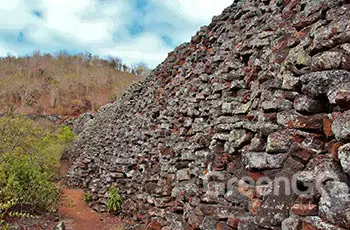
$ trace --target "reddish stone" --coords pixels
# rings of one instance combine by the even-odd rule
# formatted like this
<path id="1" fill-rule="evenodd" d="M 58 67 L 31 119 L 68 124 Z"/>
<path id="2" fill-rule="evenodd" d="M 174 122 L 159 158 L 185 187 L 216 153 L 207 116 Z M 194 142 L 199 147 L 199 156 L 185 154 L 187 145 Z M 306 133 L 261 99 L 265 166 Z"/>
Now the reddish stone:
<path id="1" fill-rule="evenodd" d="M 202 217 L 204 216 L 200 216 L 198 215 L 193 214 L 189 216 L 188 221 L 189 226 L 190 224 L 191 229 L 199 229 L 201 224 L 202 223 L 204 218 Z"/>
<path id="2" fill-rule="evenodd" d="M 207 216 L 211 216 L 215 215 L 216 210 L 216 206 L 212 205 L 207 205 L 203 204 L 199 206 L 200 209 L 203 214 Z"/>
<path id="3" fill-rule="evenodd" d="M 302 225 L 302 230 L 319 230 L 319 229 L 306 222 L 303 222 Z"/>
<path id="4" fill-rule="evenodd" d="M 310 116 L 305 116 L 295 112 L 291 111 L 289 112 L 284 112 L 280 113 L 277 115 L 277 119 L 278 123 L 286 127 L 286 128 L 305 129 L 319 130 L 323 130 L 323 120 L 325 117 L 324 115 L 318 114 Z"/>
<path id="5" fill-rule="evenodd" d="M 343 107 L 349 107 L 350 101 L 350 92 L 348 91 L 340 91 L 338 92 L 337 92 L 336 96 L 335 101 L 337 104 L 342 106 Z"/>
<path id="6" fill-rule="evenodd" d="M 224 154 L 216 155 L 214 163 L 215 165 L 215 169 L 218 171 L 224 170 L 226 165 L 228 164 L 231 158 L 231 155 L 226 153 L 222 153 Z"/>
<path id="7" fill-rule="evenodd" d="M 233 228 L 237 228 L 240 221 L 240 219 L 236 217 L 229 217 L 227 223 L 227 225 Z"/>
<path id="8" fill-rule="evenodd" d="M 302 171 L 305 166 L 304 163 L 300 162 L 299 160 L 295 159 L 292 157 L 288 157 L 284 164 L 284 168 L 288 168 L 293 170 L 296 171 Z"/>
<path id="9" fill-rule="evenodd" d="M 318 206 L 314 204 L 295 204 L 291 207 L 291 211 L 296 214 L 302 216 L 313 216 L 318 214 Z"/>
<path id="10" fill-rule="evenodd" d="M 250 202 L 249 206 L 249 210 L 250 214 L 255 216 L 256 215 L 258 210 L 260 209 L 262 204 L 262 200 L 258 199 L 254 199 Z"/>
<path id="11" fill-rule="evenodd" d="M 181 60 L 176 64 L 181 65 L 183 65 L 185 62 L 185 60 Z"/>
<path id="12" fill-rule="evenodd" d="M 203 175 L 207 175 L 209 173 L 208 169 L 204 169 L 203 171 Z"/>
<path id="13" fill-rule="evenodd" d="M 296 157 L 306 162 L 312 157 L 317 154 L 316 152 L 312 150 L 305 147 L 298 143 L 293 143 L 289 150 L 289 152 L 291 155 Z"/>
<path id="14" fill-rule="evenodd" d="M 332 130 L 332 120 L 328 118 L 324 118 L 323 121 L 323 130 L 325 134 L 327 137 L 331 137 L 335 135 L 334 134 Z"/>
<path id="15" fill-rule="evenodd" d="M 187 133 L 188 135 L 192 135 L 193 133 L 193 129 L 191 127 Z"/>
<path id="16" fill-rule="evenodd" d="M 300 195 L 300 197 L 299 195 L 295 202 L 297 204 L 313 204 L 315 201 L 314 197 Z"/>
<path id="17" fill-rule="evenodd" d="M 161 230 L 162 226 L 159 222 L 155 221 L 153 221 L 149 223 L 146 230 Z"/>
<path id="18" fill-rule="evenodd" d="M 260 178 L 266 176 L 262 173 L 258 172 L 249 172 L 248 175 L 250 177 L 255 181 L 256 181 Z"/>
<path id="19" fill-rule="evenodd" d="M 136 217 L 138 221 L 142 221 L 144 219 L 144 215 L 138 214 L 137 213 Z"/>
<path id="20" fill-rule="evenodd" d="M 216 226 L 216 230 L 230 230 L 231 228 L 224 222 L 219 222 Z"/>
<path id="21" fill-rule="evenodd" d="M 331 115 L 333 120 L 334 120 L 341 115 L 343 114 L 340 112 L 333 112 Z"/>
<path id="22" fill-rule="evenodd" d="M 256 197 L 255 190 L 255 188 L 247 186 L 238 185 L 238 189 L 239 193 L 240 193 L 244 196 L 250 199 L 252 199 Z"/>
<path id="23" fill-rule="evenodd" d="M 245 83 L 247 86 L 250 85 L 251 82 L 257 80 L 258 78 L 259 69 L 258 68 L 254 68 L 247 74 L 245 74 L 245 79 L 244 77 Z"/>
<path id="24" fill-rule="evenodd" d="M 264 120 L 265 121 L 277 122 L 277 113 L 265 113 L 263 114 Z"/>
<path id="25" fill-rule="evenodd" d="M 336 160 L 338 160 L 338 150 L 342 145 L 342 143 L 340 142 L 338 142 L 334 140 L 332 141 L 328 144 L 328 153 Z"/>

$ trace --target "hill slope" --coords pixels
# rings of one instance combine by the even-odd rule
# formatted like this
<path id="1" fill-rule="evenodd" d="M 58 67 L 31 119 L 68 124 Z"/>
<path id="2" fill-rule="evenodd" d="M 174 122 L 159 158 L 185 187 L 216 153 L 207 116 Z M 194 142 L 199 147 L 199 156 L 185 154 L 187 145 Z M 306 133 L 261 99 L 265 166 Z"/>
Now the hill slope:
<path id="1" fill-rule="evenodd" d="M 123 70 L 120 60 L 117 64 L 116 59 L 105 60 L 89 55 L 68 55 L 64 53 L 60 53 L 54 56 L 49 54 L 34 53 L 32 56 L 15 58 L 10 56 L 5 58 L 0 58 L 0 113 L 8 112 L 23 113 L 41 115 L 77 115 L 89 111 L 95 111 L 101 106 L 114 100 L 128 87 L 134 82 L 142 79 L 141 72 L 138 77 L 126 71 L 126 65 Z"/>
<path id="2" fill-rule="evenodd" d="M 100 109 L 95 118 L 87 123 L 71 153 L 74 164 L 69 173 L 69 184 L 85 188 L 93 194 L 93 206 L 100 211 L 105 209 L 108 188 L 116 185 L 124 195 L 123 214 L 132 216 L 137 220 L 139 229 L 274 229 L 329 229 L 350 228 L 349 172 L 350 152 L 350 71 L 350 6 L 346 0 L 315 1 L 301 0 L 253 0 L 234 3 L 219 16 L 215 17 L 210 25 L 202 28 L 189 42 L 178 47 L 143 81 L 132 86 L 121 99 Z M 292 193 L 284 192 L 290 182 Z M 277 178 L 282 178 L 288 182 L 283 183 Z"/>

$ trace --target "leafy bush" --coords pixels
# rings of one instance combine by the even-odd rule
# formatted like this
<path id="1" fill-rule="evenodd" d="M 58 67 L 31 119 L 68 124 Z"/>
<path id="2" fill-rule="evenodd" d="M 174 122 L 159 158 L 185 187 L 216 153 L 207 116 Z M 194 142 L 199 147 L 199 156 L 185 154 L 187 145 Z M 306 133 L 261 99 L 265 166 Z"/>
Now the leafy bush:
<path id="1" fill-rule="evenodd" d="M 64 127 L 55 132 L 50 132 L 41 128 L 32 121 L 21 117 L 16 117 L 12 118 L 0 118 L 0 203 L 5 204 L 11 201 L 11 206 L 9 211 L 24 210 L 31 212 L 38 212 L 53 211 L 56 209 L 60 195 L 59 186 L 52 182 L 52 178 L 56 175 L 57 169 L 62 154 L 76 136 L 72 132 L 69 128 Z"/>
<path id="2" fill-rule="evenodd" d="M 84 194 L 83 198 L 86 203 L 88 203 L 92 201 L 93 197 L 93 195 L 92 194 L 88 192 L 89 193 L 84 193 Z"/>
<path id="3" fill-rule="evenodd" d="M 115 187 L 111 187 L 108 192 L 108 202 L 107 204 L 109 213 L 110 212 L 115 212 L 113 213 L 120 211 L 121 209 L 122 202 L 122 198 L 120 194 L 119 189 Z"/>

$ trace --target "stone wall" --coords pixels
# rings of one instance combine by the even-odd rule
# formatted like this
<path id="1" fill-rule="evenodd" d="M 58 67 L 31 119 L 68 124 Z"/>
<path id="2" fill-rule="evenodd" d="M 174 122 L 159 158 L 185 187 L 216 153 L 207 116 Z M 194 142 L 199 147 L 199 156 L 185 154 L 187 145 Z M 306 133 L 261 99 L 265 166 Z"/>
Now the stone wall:
<path id="1" fill-rule="evenodd" d="M 118 186 L 124 198 L 122 215 L 133 218 L 136 224 L 130 229 L 242 229 L 350 229 L 349 173 L 350 165 L 350 2 L 346 0 L 248 0 L 235 2 L 219 16 L 215 17 L 210 25 L 202 28 L 189 42 L 179 46 L 143 81 L 134 85 L 115 103 L 106 105 L 84 127 L 70 154 L 74 162 L 69 174 L 68 184 L 86 189 L 93 194 L 92 206 L 99 211 L 104 211 L 109 186 Z M 300 193 L 273 192 L 268 188 L 277 187 L 282 191 L 288 186 L 275 178 L 293 179 L 293 185 Z M 251 183 L 249 177 L 258 182 L 265 177 L 271 179 L 270 183 Z M 231 178 L 245 178 L 237 181 Z M 314 192 L 308 196 L 312 187 Z"/>

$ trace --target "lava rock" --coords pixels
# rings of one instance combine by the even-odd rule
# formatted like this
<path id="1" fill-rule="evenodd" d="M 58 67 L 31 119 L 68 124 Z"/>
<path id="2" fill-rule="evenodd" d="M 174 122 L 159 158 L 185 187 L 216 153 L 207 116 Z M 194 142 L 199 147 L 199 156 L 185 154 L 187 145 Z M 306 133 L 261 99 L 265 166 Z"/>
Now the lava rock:
<path id="1" fill-rule="evenodd" d="M 348 144 L 341 146 L 338 150 L 338 157 L 340 161 L 342 167 L 345 173 L 347 173 L 349 176 L 350 178 L 350 144 Z"/>
<path id="2" fill-rule="evenodd" d="M 335 119 L 332 125 L 332 130 L 337 140 L 349 140 L 350 138 L 350 110 L 347 111 L 343 113 Z"/>

